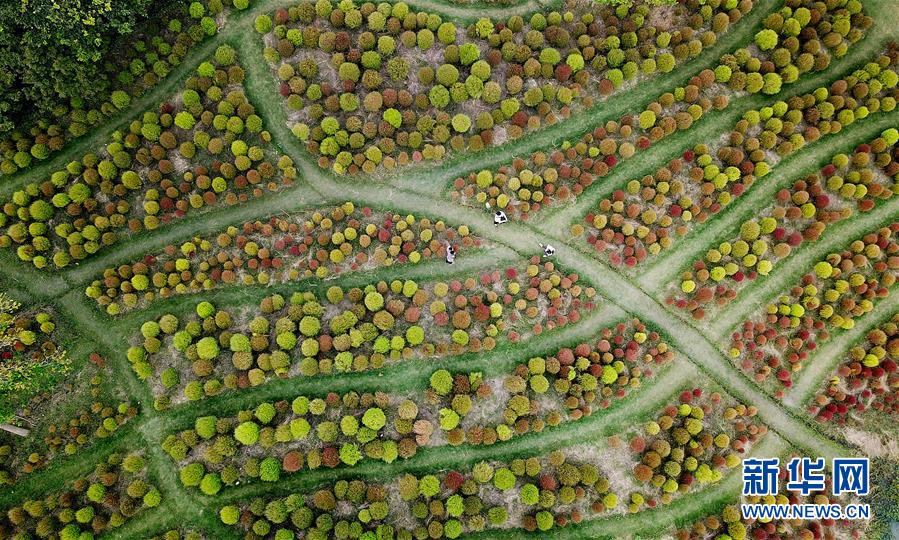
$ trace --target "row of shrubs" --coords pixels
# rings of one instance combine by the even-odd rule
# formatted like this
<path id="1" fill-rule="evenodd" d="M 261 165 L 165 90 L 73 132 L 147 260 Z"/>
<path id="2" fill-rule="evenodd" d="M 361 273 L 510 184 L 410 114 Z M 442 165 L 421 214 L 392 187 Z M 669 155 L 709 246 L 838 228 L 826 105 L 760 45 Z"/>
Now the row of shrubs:
<path id="1" fill-rule="evenodd" d="M 467 226 L 449 227 L 442 221 L 374 210 L 368 207 L 356 208 L 351 201 L 336 207 L 268 218 L 231 226 L 216 235 L 190 237 L 179 245 L 170 244 L 158 253 L 148 254 L 132 263 L 104 269 L 101 279 L 94 280 L 85 293 L 109 313 L 124 313 L 135 308 L 147 306 L 155 300 L 228 286 L 257 284 L 266 285 L 311 278 L 323 279 L 344 273 L 402 264 L 416 264 L 436 258 L 444 258 L 450 245 L 459 256 L 467 249 L 481 247 L 482 240 L 470 234 Z"/>
<path id="2" fill-rule="evenodd" d="M 256 479 L 277 482 L 282 474 L 323 467 L 353 466 L 366 458 L 387 462 L 414 457 L 419 447 L 470 444 L 491 444 L 589 416 L 594 408 L 608 407 L 612 401 L 624 398 L 628 389 L 639 386 L 642 375 L 650 376 L 652 367 L 667 362 L 672 354 L 655 332 L 648 332 L 638 320 L 601 329 L 596 343 L 583 343 L 546 358 L 536 357 L 517 365 L 509 373 L 486 379 L 481 372 L 452 373 L 440 368 L 430 375 L 428 388 L 404 394 L 351 391 L 342 395 L 332 392 L 323 397 L 299 396 L 290 401 L 264 402 L 229 417 L 204 416 L 196 420 L 194 428 L 167 436 L 163 448 L 180 464 L 183 485 L 200 489 L 209 496 L 223 488 Z"/>
<path id="3" fill-rule="evenodd" d="M 743 456 L 767 433 L 767 427 L 756 418 L 757 410 L 755 406 L 747 406 L 733 401 L 717 392 L 705 393 L 698 387 L 682 391 L 676 404 L 668 405 L 657 418 L 644 426 L 642 433 L 635 434 L 629 441 L 629 447 L 637 462 L 633 469 L 634 476 L 646 491 L 632 494 L 629 509 L 632 513 L 638 511 L 645 505 L 651 508 L 659 503 L 668 504 L 678 495 L 720 480 L 726 472 L 739 466 Z"/>
<path id="4" fill-rule="evenodd" d="M 477 278 L 419 283 L 413 280 L 383 282 L 346 290 L 333 285 L 321 297 L 310 291 L 298 291 L 286 298 L 278 294 L 264 298 L 254 313 L 215 308 L 210 302 L 199 302 L 194 316 L 166 314 L 145 322 L 127 354 L 138 377 L 152 381 L 158 397 L 156 408 L 166 408 L 171 401 L 196 400 L 228 390 L 259 385 L 272 378 L 355 372 L 379 368 L 389 363 L 422 356 L 441 356 L 494 349 L 499 338 L 513 342 L 579 321 L 582 314 L 596 308 L 595 288 L 580 285 L 578 275 L 562 273 L 553 263 L 535 257 L 522 266 L 484 272 Z"/>
<path id="5" fill-rule="evenodd" d="M 899 93 L 896 69 L 899 52 L 892 43 L 887 50 L 851 74 L 826 87 L 754 110 L 747 111 L 726 137 L 710 144 L 695 144 L 653 174 L 632 180 L 599 202 L 595 210 L 588 213 L 574 232 L 584 231 L 587 241 L 600 253 L 606 253 L 613 264 L 632 267 L 672 246 L 675 242 L 748 191 L 756 181 L 764 178 L 780 160 L 825 136 L 839 133 L 843 128 L 873 115 L 894 110 Z"/>
<path id="6" fill-rule="evenodd" d="M 847 351 L 834 371 L 830 380 L 825 382 L 824 387 L 813 399 L 810 410 L 822 424 L 850 425 L 869 428 L 868 421 L 882 418 L 885 422 L 892 423 L 899 412 L 899 400 L 894 389 L 899 387 L 899 371 L 896 366 L 899 355 L 899 314 L 894 314 L 891 318 L 871 330 Z"/>
<path id="7" fill-rule="evenodd" d="M 886 302 L 899 274 L 899 244 L 896 240 L 899 222 L 892 222 L 845 244 L 843 248 L 819 260 L 784 293 L 764 306 L 760 312 L 746 317 L 731 336 L 730 355 L 739 367 L 753 376 L 756 382 L 772 389 L 777 397 L 782 397 L 785 389 L 792 387 L 794 374 L 800 372 L 816 349 L 836 333 L 853 328 L 856 322 L 872 310 L 877 303 Z"/>
<path id="8" fill-rule="evenodd" d="M 340 173 L 373 172 L 416 161 L 439 159 L 449 150 L 481 150 L 569 116 L 572 108 L 592 107 L 595 95 L 606 96 L 641 79 L 671 71 L 676 64 L 698 55 L 753 6 L 751 0 L 702 2 L 690 0 L 662 8 L 643 3 L 620 3 L 617 7 L 597 2 L 568 0 L 563 11 L 536 12 L 527 21 L 517 14 L 501 22 L 483 18 L 461 29 L 436 14 L 412 11 L 404 2 L 354 5 L 323 0 L 302 2 L 256 19 L 256 31 L 265 34 L 266 55 L 280 81 L 280 91 L 291 113 L 292 130 L 321 165 Z M 437 56 L 443 63 L 414 70 L 421 55 Z"/>
<path id="9" fill-rule="evenodd" d="M 579 195 L 598 178 L 605 176 L 622 160 L 628 159 L 673 133 L 690 129 L 710 108 L 725 109 L 732 97 L 758 93 L 777 94 L 783 84 L 790 84 L 798 80 L 799 75 L 825 69 L 834 57 L 843 57 L 850 44 L 860 39 L 871 24 L 871 18 L 863 13 L 858 2 L 828 5 L 809 1 L 792 1 L 764 19 L 764 28 L 755 35 L 754 46 L 744 47 L 722 56 L 717 67 L 702 71 L 685 85 L 664 93 L 641 111 L 633 111 L 614 121 L 597 126 L 578 141 L 567 141 L 551 152 L 537 151 L 527 160 L 518 158 L 494 171 L 486 170 L 455 179 L 451 194 L 454 199 L 464 202 L 495 205 L 524 219 L 557 199 L 562 200 Z M 576 235 L 583 234 L 583 226 L 576 224 L 573 230 Z"/>
<path id="10" fill-rule="evenodd" d="M 666 298 L 667 303 L 690 312 L 694 318 L 702 319 L 708 312 L 725 306 L 737 297 L 740 291 L 755 280 L 766 277 L 778 263 L 791 255 L 793 251 L 807 241 L 817 241 L 829 225 L 854 217 L 855 211 L 868 212 L 893 197 L 895 181 L 899 176 L 899 164 L 896 160 L 899 131 L 891 127 L 870 143 L 858 145 L 851 156 L 841 153 L 836 155 L 820 171 L 805 176 L 777 192 L 773 205 L 760 210 L 755 217 L 745 221 L 738 227 L 739 233 L 709 249 L 703 257 L 695 260 L 681 272 L 677 289 Z"/>
<path id="11" fill-rule="evenodd" d="M 66 103 L 59 103 L 51 117 L 33 119 L 29 124 L 18 126 L 0 141 L 0 176 L 11 175 L 49 158 L 61 150 L 72 140 L 109 121 L 128 108 L 131 103 L 168 77 L 172 70 L 181 64 L 197 45 L 217 33 L 226 20 L 230 9 L 245 10 L 249 5 L 249 0 L 195 0 L 180 3 L 173 9 L 169 7 L 149 21 L 141 23 L 140 30 L 126 38 L 116 49 L 116 54 L 103 65 L 107 76 L 95 82 L 110 88 L 101 101 L 89 101 L 79 96 Z"/>
<path id="12" fill-rule="evenodd" d="M 0 247 L 16 250 L 18 258 L 40 268 L 61 268 L 88 258 L 119 242 L 122 236 L 155 229 L 204 208 L 241 203 L 262 196 L 292 182 L 297 173 L 290 158 L 280 155 L 271 143 L 271 137 L 243 91 L 244 73 L 231 46 L 221 45 L 211 60 L 200 64 L 180 93 L 134 119 L 126 130 L 113 132 L 112 139 L 99 152 L 90 152 L 39 182 L 29 183 L 1 204 L 0 222 Z"/>
<path id="13" fill-rule="evenodd" d="M 543 456 L 508 461 L 479 462 L 469 469 L 454 470 L 418 476 L 407 474 L 385 483 L 370 482 L 358 479 L 344 480 L 321 486 L 308 493 L 297 493 L 281 498 L 257 498 L 221 508 L 221 521 L 255 537 L 283 540 L 299 537 L 375 537 L 408 540 L 415 538 L 454 538 L 472 532 L 520 527 L 530 531 L 545 531 L 571 523 L 577 523 L 586 517 L 614 510 L 619 503 L 600 459 L 573 456 L 574 452 L 557 451 Z"/>

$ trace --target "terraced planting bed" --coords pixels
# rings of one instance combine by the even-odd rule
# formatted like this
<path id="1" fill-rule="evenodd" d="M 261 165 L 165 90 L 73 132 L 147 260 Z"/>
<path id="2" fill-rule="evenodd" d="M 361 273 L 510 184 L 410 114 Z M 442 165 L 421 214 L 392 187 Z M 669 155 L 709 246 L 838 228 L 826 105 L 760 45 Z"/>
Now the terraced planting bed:
<path id="1" fill-rule="evenodd" d="M 13 72 L 0 91 L 0 538 L 244 539 L 607 538 L 745 539 L 892 538 L 899 515 L 899 306 L 895 291 L 899 267 L 899 41 L 897 5 L 887 0 L 629 0 L 336 2 L 332 0 L 196 0 L 114 21 L 115 4 L 85 8 L 80 28 L 103 25 L 94 66 L 81 57 L 78 73 L 98 80 L 76 98 L 60 83 L 48 99 L 34 72 Z M 870 459 L 870 494 L 833 494 L 831 481 L 800 495 L 788 481 L 786 464 L 792 457 Z M 870 504 L 870 519 L 754 519 L 740 514 L 741 504 Z M 764 457 L 781 459 L 776 495 L 743 495 L 742 467 Z M 48 7 L 37 19 L 53 26 L 61 14 Z"/>

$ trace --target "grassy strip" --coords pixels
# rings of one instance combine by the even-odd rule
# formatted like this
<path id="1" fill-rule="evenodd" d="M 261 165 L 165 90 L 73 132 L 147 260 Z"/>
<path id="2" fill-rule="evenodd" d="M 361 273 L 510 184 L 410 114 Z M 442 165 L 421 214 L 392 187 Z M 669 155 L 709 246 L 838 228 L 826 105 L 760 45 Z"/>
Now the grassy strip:
<path id="1" fill-rule="evenodd" d="M 0 281 L 4 289 L 17 289 L 27 292 L 29 296 L 38 299 L 49 299 L 62 294 L 68 289 L 68 285 L 60 276 L 51 276 L 37 269 L 30 263 L 26 263 L 18 259 L 14 251 L 9 249 L 0 249 Z"/>
<path id="2" fill-rule="evenodd" d="M 204 514 L 210 513 L 198 504 L 184 505 L 164 498 L 162 503 L 158 507 L 143 511 L 120 527 L 107 532 L 102 537 L 108 540 L 130 540 L 138 538 L 148 539 L 154 536 L 160 536 L 170 530 L 199 530 L 206 533 L 204 538 L 222 539 L 227 537 L 220 535 L 221 531 L 214 531 L 205 526 Z"/>
<path id="3" fill-rule="evenodd" d="M 783 399 L 784 406 L 794 409 L 797 414 L 805 413 L 805 407 L 817 391 L 822 389 L 828 376 L 834 371 L 839 363 L 844 360 L 847 350 L 864 339 L 868 332 L 878 327 L 892 318 L 898 309 L 895 301 L 882 300 L 861 320 L 862 324 L 857 324 L 850 330 L 842 332 L 823 346 L 816 349 L 805 363 L 806 367 L 798 375 L 796 382 Z"/>
<path id="4" fill-rule="evenodd" d="M 654 385 L 639 389 L 610 407 L 575 422 L 570 422 L 536 433 L 530 433 L 491 445 L 465 445 L 421 448 L 413 458 L 391 464 L 369 461 L 356 466 L 327 470 L 319 469 L 291 476 L 272 485 L 257 483 L 231 488 L 217 499 L 222 505 L 265 494 L 282 494 L 309 490 L 320 484 L 346 478 L 363 478 L 369 480 L 383 480 L 407 473 L 422 474 L 468 466 L 482 460 L 497 459 L 511 459 L 542 454 L 580 442 L 584 442 L 614 434 L 628 425 L 644 421 L 659 410 L 684 386 L 690 383 L 696 374 L 688 364 L 684 363 L 667 369 Z"/>
<path id="5" fill-rule="evenodd" d="M 119 539 L 150 538 L 156 535 L 160 535 L 171 529 L 177 529 L 185 522 L 194 520 L 192 508 L 184 508 L 173 503 L 164 496 L 163 501 L 158 507 L 144 511 L 128 521 L 123 525 L 104 534 L 103 539 Z"/>
<path id="6" fill-rule="evenodd" d="M 520 343 L 501 342 L 493 351 L 466 354 L 439 359 L 422 358 L 400 362 L 381 369 L 362 372 L 274 380 L 262 385 L 237 392 L 229 392 L 197 402 L 173 406 L 165 415 L 163 420 L 168 431 L 191 428 L 196 417 L 211 414 L 221 416 L 254 407 L 264 401 L 275 401 L 294 398 L 299 395 L 323 395 L 329 392 L 345 393 L 349 391 L 372 392 L 386 389 L 397 392 L 426 388 L 431 374 L 441 368 L 457 371 L 481 371 L 485 378 L 506 374 L 518 364 L 534 356 L 552 354 L 562 347 L 576 344 L 591 339 L 600 328 L 614 324 L 621 319 L 621 311 L 603 309 L 583 319 L 582 324 L 573 325 L 554 332 L 549 332 Z"/>
<path id="7" fill-rule="evenodd" d="M 496 21 L 500 20 L 504 21 L 512 16 L 517 15 L 525 17 L 532 12 L 539 11 L 546 12 L 561 8 L 563 0 L 519 0 L 505 4 L 496 2 L 480 1 L 463 4 L 449 0 L 406 0 L 410 7 L 417 11 L 426 11 L 440 14 L 446 19 L 467 24 L 473 23 L 484 17 L 490 18 Z"/>
<path id="8" fill-rule="evenodd" d="M 579 523 L 541 533 L 541 537 L 549 538 L 594 539 L 635 537 L 640 538 L 664 538 L 671 534 L 671 526 L 682 527 L 709 513 L 716 511 L 739 496 L 741 483 L 741 472 L 735 469 L 721 481 L 698 492 L 685 495 L 668 505 L 631 514 L 622 514 L 609 517 L 589 519 Z M 750 451 L 751 457 L 768 457 L 777 456 L 786 450 L 787 446 L 783 439 L 774 432 L 770 432 Z M 534 533 L 530 533 L 521 529 L 502 530 L 502 539 L 529 539 L 534 537 Z M 484 531 L 486 532 L 467 535 L 463 538 L 495 538 L 497 531 Z"/>
<path id="9" fill-rule="evenodd" d="M 138 436 L 137 429 L 139 422 L 134 418 L 107 438 L 101 439 L 71 457 L 59 457 L 46 467 L 37 472 L 22 476 L 13 486 L 5 486 L 0 492 L 0 508 L 7 508 L 29 499 L 34 499 L 64 488 L 70 482 L 91 473 L 96 465 L 105 459 L 110 453 L 129 450 L 129 443 L 133 443 L 133 437 Z"/>
<path id="10" fill-rule="evenodd" d="M 685 237 L 677 240 L 677 249 L 668 250 L 650 260 L 648 266 L 643 266 L 638 282 L 645 287 L 655 287 L 660 296 L 667 291 L 663 288 L 669 284 L 696 259 L 700 257 L 710 248 L 725 240 L 731 240 L 743 222 L 757 216 L 760 210 L 773 203 L 775 194 L 781 189 L 788 187 L 797 179 L 818 170 L 829 162 L 833 155 L 842 152 L 851 152 L 861 141 L 868 142 L 878 136 L 883 130 L 896 125 L 899 120 L 899 110 L 876 117 L 872 122 L 859 121 L 841 131 L 839 136 L 828 139 L 826 143 L 814 144 L 811 149 L 794 154 L 781 161 L 751 192 L 752 197 L 741 197 L 725 212 L 717 214 L 718 218 L 709 220 L 688 233 Z M 765 281 L 764 276 L 755 281 Z"/>
<path id="11" fill-rule="evenodd" d="M 723 133 L 729 133 L 733 126 L 747 110 L 757 109 L 779 100 L 786 100 L 790 97 L 810 92 L 821 86 L 826 86 L 864 64 L 874 54 L 886 46 L 885 40 L 874 32 L 869 32 L 864 39 L 854 44 L 847 55 L 835 61 L 824 70 L 793 84 L 786 85 L 779 94 L 772 96 L 761 94 L 749 95 L 733 99 L 724 111 L 709 111 L 696 124 L 698 128 L 676 133 L 637 155 L 614 169 L 610 175 L 591 185 L 571 205 L 552 207 L 540 215 L 548 230 L 568 227 L 572 222 L 581 218 L 601 198 L 624 186 L 627 180 L 641 177 L 654 171 L 685 150 L 693 147 L 697 141 L 708 141 L 717 139 Z M 704 223 L 704 227 L 731 211 L 716 214 Z M 738 198 L 738 203 L 749 197 Z M 682 244 L 684 239 L 677 239 Z"/>
<path id="12" fill-rule="evenodd" d="M 709 333 L 718 341 L 724 341 L 748 315 L 756 313 L 766 302 L 791 286 L 806 273 L 811 271 L 814 264 L 833 251 L 842 249 L 861 236 L 899 219 L 899 198 L 894 198 L 869 212 L 843 221 L 827 229 L 823 237 L 816 242 L 803 244 L 804 248 L 798 250 L 784 261 L 775 266 L 777 270 L 763 280 L 758 279 L 741 291 L 737 298 L 722 310 L 718 312 L 708 326 Z M 883 299 L 878 302 L 890 304 L 890 300 Z"/>

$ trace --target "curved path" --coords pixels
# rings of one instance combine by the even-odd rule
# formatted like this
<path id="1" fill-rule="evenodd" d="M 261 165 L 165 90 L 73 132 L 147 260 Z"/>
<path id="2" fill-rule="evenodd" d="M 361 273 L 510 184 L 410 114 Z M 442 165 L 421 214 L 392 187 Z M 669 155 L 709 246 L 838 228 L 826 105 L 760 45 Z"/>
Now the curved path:
<path id="1" fill-rule="evenodd" d="M 759 308 L 783 291 L 788 290 L 805 274 L 811 271 L 814 264 L 826 257 L 829 253 L 843 249 L 851 242 L 870 232 L 878 230 L 884 223 L 891 223 L 899 220 L 899 197 L 895 197 L 884 204 L 880 205 L 873 211 L 857 215 L 828 228 L 822 238 L 815 242 L 804 243 L 789 257 L 775 265 L 771 274 L 762 280 L 757 280 L 742 290 L 735 300 L 715 315 L 714 321 L 709 324 L 709 332 L 719 340 L 725 340 L 730 334 L 745 318 L 755 316 Z M 877 305 L 882 304 L 896 306 L 894 298 L 885 298 L 877 301 Z"/>
<path id="2" fill-rule="evenodd" d="M 636 418 L 652 414 L 684 385 L 706 376 L 738 400 L 758 406 L 760 418 L 773 430 L 756 451 L 780 453 L 788 442 L 810 456 L 843 456 L 851 451 L 818 432 L 801 410 L 786 408 L 762 391 L 721 353 L 717 339 L 667 310 L 645 280 L 633 279 L 592 258 L 577 239 L 567 238 L 567 220 L 579 207 L 563 208 L 541 226 L 513 222 L 496 229 L 487 213 L 448 203 L 443 191 L 452 179 L 473 169 L 494 166 L 557 141 L 573 138 L 597 123 L 617 117 L 655 98 L 659 87 L 668 88 L 688 80 L 691 73 L 714 65 L 720 55 L 750 40 L 760 21 L 779 2 L 763 0 L 714 46 L 695 59 L 625 95 L 613 97 L 581 115 L 528 134 L 516 141 L 476 155 L 461 154 L 436 166 L 411 167 L 386 176 L 382 185 L 337 177 L 319 169 L 290 132 L 272 74 L 260 55 L 261 44 L 251 27 L 254 16 L 280 4 L 282 0 L 265 0 L 243 13 L 235 14 L 223 30 L 191 53 L 191 58 L 159 85 L 101 129 L 81 139 L 40 166 L 0 182 L 0 198 L 27 182 L 34 181 L 108 138 L 109 134 L 138 112 L 170 95 L 188 73 L 220 44 L 228 42 L 237 48 L 248 75 L 246 89 L 280 149 L 296 162 L 303 180 L 277 195 L 235 207 L 213 209 L 163 229 L 139 235 L 100 256 L 50 277 L 31 269 L 18 271 L 6 253 L 0 255 L 0 276 L 45 301 L 52 302 L 75 329 L 97 344 L 133 397 L 143 402 L 143 414 L 104 444 L 96 444 L 80 455 L 34 476 L 29 492 L 39 493 L 59 478 L 82 472 L 89 461 L 122 446 L 128 435 L 139 436 L 150 455 L 152 477 L 165 492 L 166 502 L 112 535 L 123 538 L 172 525 L 175 510 L 224 538 L 235 534 L 219 524 L 212 505 L 266 491 L 284 492 L 314 485 L 328 475 L 382 477 L 404 471 L 422 472 L 501 455 L 543 451 L 606 436 Z M 274 486 L 257 484 L 231 489 L 215 500 L 183 490 L 160 443 L 171 430 L 183 428 L 204 411 L 233 411 L 259 399 L 325 389 L 381 385 L 385 374 L 393 374 L 415 386 L 439 363 L 411 361 L 368 373 L 319 380 L 276 382 L 242 392 L 176 407 L 164 414 L 153 410 L 150 389 L 131 374 L 122 343 L 138 324 L 138 314 L 113 322 L 82 294 L 85 286 L 106 267 L 127 261 L 186 236 L 276 212 L 287 212 L 347 201 L 442 219 L 453 225 L 465 224 L 498 250 L 493 253 L 473 253 L 462 269 L 489 268 L 498 252 L 502 261 L 539 254 L 538 242 L 554 244 L 558 263 L 593 284 L 607 304 L 577 324 L 477 358 L 465 358 L 460 367 L 504 368 L 526 353 L 544 351 L 589 335 L 598 326 L 631 314 L 660 331 L 682 357 L 675 369 L 665 370 L 646 387 L 593 417 L 489 447 L 423 449 L 417 457 L 398 464 L 363 463 L 351 469 L 297 474 Z M 597 537 L 612 531 L 640 533 L 688 516 L 725 496 L 735 480 L 730 476 L 723 483 L 663 509 L 620 518 L 585 521 L 582 532 Z M 462 23 L 486 15 L 525 13 L 544 4 L 528 0 L 511 7 L 454 5 L 442 0 L 411 0 L 412 7 L 436 11 Z M 813 387 L 826 372 L 823 366 L 802 380 L 803 391 Z M 860 133 L 877 130 L 884 121 L 873 118 L 856 126 Z M 209 294 L 234 301 L 243 297 L 242 292 L 224 291 Z M 166 302 L 165 307 L 181 306 L 196 299 L 190 295 Z M 878 208 L 875 219 L 894 212 L 894 204 Z M 387 274 L 374 272 L 336 279 L 364 279 Z M 800 265 L 816 251 L 811 249 L 792 259 Z M 251 296 L 271 291 L 261 287 L 245 292 Z M 415 267 L 398 267 L 390 271 L 415 273 Z M 774 290 L 781 281 L 769 279 L 766 290 Z M 561 529 L 557 535 L 578 535 L 574 529 Z M 674 142 L 658 151 L 658 156 L 676 147 Z M 0 502 L 14 500 L 12 493 L 3 493 Z M 704 131 L 716 129 L 713 115 Z M 849 66 L 861 53 L 850 52 Z M 704 239 L 716 232 L 696 232 Z M 815 246 L 827 246 L 832 240 L 826 239 Z M 798 85 L 783 94 L 802 89 Z"/>
<path id="3" fill-rule="evenodd" d="M 884 301 L 879 303 L 857 323 L 851 330 L 842 332 L 817 349 L 806 364 L 805 369 L 798 374 L 794 385 L 783 400 L 784 406 L 789 407 L 800 414 L 805 413 L 805 407 L 818 390 L 823 390 L 824 386 L 821 381 L 826 381 L 841 361 L 845 359 L 848 350 L 865 338 L 866 334 L 893 318 L 899 310 L 899 304 Z"/>
<path id="4" fill-rule="evenodd" d="M 585 538 L 596 539 L 631 538 L 667 538 L 672 525 L 685 526 L 709 513 L 710 508 L 725 505 L 720 501 L 735 502 L 734 494 L 739 493 L 742 479 L 739 471 L 733 471 L 719 482 L 688 494 L 682 494 L 670 504 L 652 509 L 645 509 L 633 514 L 625 513 L 612 516 L 587 519 L 580 523 L 552 529 L 549 533 L 554 538 L 579 540 Z M 782 438 L 774 433 L 769 433 L 749 452 L 751 457 L 766 457 L 779 456 L 789 448 Z M 503 539 L 514 539 L 527 540 L 533 538 L 533 534 L 520 530 L 504 531 Z M 487 531 L 469 536 L 473 538 L 496 538 L 495 531 Z"/>
<path id="5" fill-rule="evenodd" d="M 85 153 L 109 142 L 112 132 L 126 127 L 136 115 L 154 108 L 180 88 L 184 80 L 195 70 L 198 65 L 210 57 L 218 46 L 241 36 L 257 37 L 254 27 L 254 20 L 259 15 L 269 13 L 286 4 L 285 0 L 257 0 L 245 11 L 232 10 L 228 15 L 224 25 L 217 33 L 190 49 L 182 63 L 172 69 L 164 79 L 137 98 L 132 98 L 127 107 L 104 119 L 100 125 L 92 128 L 84 135 L 70 140 L 62 150 L 52 153 L 50 157 L 12 175 L 0 175 L 0 198 L 6 199 L 11 192 L 30 182 L 42 181 L 55 171 L 62 169 L 74 157 L 78 158 Z M 491 2 L 456 3 L 451 0 L 405 0 L 408 5 L 416 10 L 440 14 L 443 18 L 463 24 L 469 24 L 483 17 L 502 19 L 515 15 L 523 16 L 536 11 L 556 9 L 562 5 L 562 0 L 520 0 L 506 4 Z"/>

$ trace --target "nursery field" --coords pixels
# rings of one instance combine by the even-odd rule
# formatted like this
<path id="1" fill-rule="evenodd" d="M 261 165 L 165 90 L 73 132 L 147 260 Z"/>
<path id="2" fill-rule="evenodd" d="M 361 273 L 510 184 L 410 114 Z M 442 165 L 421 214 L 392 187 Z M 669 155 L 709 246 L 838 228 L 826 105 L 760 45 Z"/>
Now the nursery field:
<path id="1" fill-rule="evenodd" d="M 698 540 L 899 539 L 899 109 L 899 3 L 892 0 L 412 0 L 376 3 L 353 0 L 116 0 L 88 5 L 33 0 L 0 11 L 0 539 L 268 539 L 613 538 Z M 870 507 L 868 519 L 751 517 L 740 511 L 751 505 Z M 836 479 L 835 458 L 865 458 L 870 489 L 844 489 Z M 767 493 L 747 492 L 746 471 L 770 457 L 780 459 Z M 802 457 L 825 459 L 820 482 L 810 465 L 786 467 Z"/>

